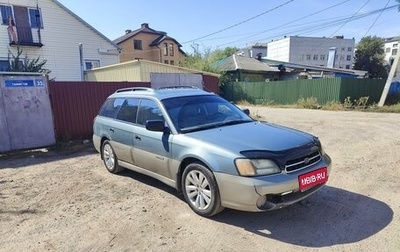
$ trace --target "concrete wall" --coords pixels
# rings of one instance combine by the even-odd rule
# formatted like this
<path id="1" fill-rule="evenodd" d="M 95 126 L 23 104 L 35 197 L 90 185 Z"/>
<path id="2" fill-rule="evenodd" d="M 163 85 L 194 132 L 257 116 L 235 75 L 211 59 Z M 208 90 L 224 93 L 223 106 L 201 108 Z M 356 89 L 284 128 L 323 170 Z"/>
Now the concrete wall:
<path id="1" fill-rule="evenodd" d="M 47 84 L 47 78 L 42 76 L 2 76 L 0 79 L 0 120 L 0 152 L 4 152 L 14 150 L 26 149 L 47 146 L 55 144 L 55 140 L 54 127 Z"/>

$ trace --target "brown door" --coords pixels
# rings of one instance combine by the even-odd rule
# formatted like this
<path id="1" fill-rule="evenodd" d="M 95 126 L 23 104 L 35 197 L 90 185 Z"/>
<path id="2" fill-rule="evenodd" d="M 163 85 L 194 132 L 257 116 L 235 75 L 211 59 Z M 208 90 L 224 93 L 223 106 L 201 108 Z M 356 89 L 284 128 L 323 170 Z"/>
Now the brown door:
<path id="1" fill-rule="evenodd" d="M 31 27 L 30 26 L 29 20 L 28 9 L 25 7 L 18 6 L 14 6 L 15 24 L 17 29 L 18 41 L 19 44 L 31 44 L 33 43 Z"/>

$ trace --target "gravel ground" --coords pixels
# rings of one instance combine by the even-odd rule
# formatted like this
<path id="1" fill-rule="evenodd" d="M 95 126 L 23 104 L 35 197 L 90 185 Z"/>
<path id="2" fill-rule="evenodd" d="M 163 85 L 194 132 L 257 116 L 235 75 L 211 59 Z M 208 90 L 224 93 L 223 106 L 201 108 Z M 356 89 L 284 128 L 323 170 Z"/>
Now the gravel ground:
<path id="1" fill-rule="evenodd" d="M 303 251 L 400 251 L 400 114 L 388 114 L 356 112 L 339 112 L 312 110 L 251 107 L 251 111 L 261 119 L 303 130 L 319 136 L 327 152 L 333 160 L 332 172 L 327 185 L 304 202 L 276 211 L 260 213 L 247 213 L 228 209 L 211 219 L 204 218 L 194 214 L 176 191 L 155 180 L 127 170 L 119 175 L 112 175 L 104 168 L 99 156 L 89 144 L 78 146 L 69 151 L 39 150 L 0 157 L 0 251 Z"/>

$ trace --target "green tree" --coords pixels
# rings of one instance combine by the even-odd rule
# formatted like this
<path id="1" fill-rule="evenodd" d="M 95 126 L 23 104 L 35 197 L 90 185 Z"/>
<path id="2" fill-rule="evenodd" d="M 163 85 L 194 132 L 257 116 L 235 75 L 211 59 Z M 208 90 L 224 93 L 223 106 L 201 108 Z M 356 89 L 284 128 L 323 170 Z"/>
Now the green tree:
<path id="1" fill-rule="evenodd" d="M 192 69 L 203 71 L 217 73 L 221 72 L 212 65 L 217 61 L 223 59 L 230 56 L 239 50 L 235 48 L 228 47 L 224 49 L 218 49 L 213 51 L 209 48 L 202 53 L 199 52 L 196 48 L 192 46 L 194 53 L 186 57 L 184 61 L 180 63 L 180 66 Z"/>
<path id="2" fill-rule="evenodd" d="M 384 40 L 381 38 L 375 36 L 371 37 L 372 36 L 366 36 L 368 37 L 363 37 L 356 47 L 355 59 L 354 68 L 355 70 L 359 70 L 368 71 L 369 74 L 369 78 L 387 78 L 388 74 L 384 64 Z"/>
<path id="3" fill-rule="evenodd" d="M 36 72 L 45 74 L 49 74 L 51 72 L 49 69 L 45 69 L 44 66 L 45 65 L 47 61 L 45 60 L 41 60 L 39 56 L 35 59 L 29 59 L 26 53 L 24 58 L 23 56 L 22 58 L 23 52 L 23 50 L 19 47 L 17 47 L 17 52 L 16 54 L 12 53 L 10 49 L 9 48 L 8 55 L 9 59 L 13 59 L 11 60 L 11 64 L 8 68 L 7 71 L 14 72 Z"/>

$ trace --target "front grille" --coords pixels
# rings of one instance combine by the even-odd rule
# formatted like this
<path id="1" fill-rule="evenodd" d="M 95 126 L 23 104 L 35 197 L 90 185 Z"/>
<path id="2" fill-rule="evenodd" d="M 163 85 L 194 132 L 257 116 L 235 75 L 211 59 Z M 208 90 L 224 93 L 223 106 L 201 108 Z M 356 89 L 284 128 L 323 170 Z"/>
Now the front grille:
<path id="1" fill-rule="evenodd" d="M 301 169 L 305 168 L 314 164 L 320 161 L 321 160 L 321 156 L 319 152 L 314 152 L 310 154 L 306 156 L 305 156 L 295 159 L 287 161 L 285 166 L 286 172 L 292 172 Z"/>

